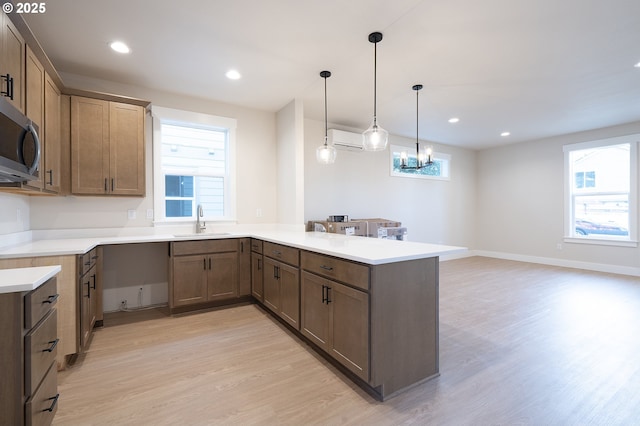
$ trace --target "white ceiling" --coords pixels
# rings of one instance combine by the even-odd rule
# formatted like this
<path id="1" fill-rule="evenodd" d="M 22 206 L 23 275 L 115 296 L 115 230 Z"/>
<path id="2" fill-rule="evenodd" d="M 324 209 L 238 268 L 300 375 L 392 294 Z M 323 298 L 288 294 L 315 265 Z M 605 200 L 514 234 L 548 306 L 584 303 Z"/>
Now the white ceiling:
<path id="1" fill-rule="evenodd" d="M 476 149 L 631 122 L 640 120 L 640 69 L 633 66 L 640 61 L 640 0 L 274 0 L 57 0 L 47 2 L 45 14 L 23 16 L 59 71 L 216 100 L 275 112 L 295 98 L 303 99 L 305 116 L 323 121 L 323 81 L 318 72 L 327 69 L 334 74 L 328 80 L 329 122 L 362 129 L 369 126 L 373 112 L 373 45 L 368 40 L 369 32 L 382 31 L 384 38 L 378 45 L 378 123 L 392 133 L 415 138 L 415 83 L 425 85 L 420 94 L 420 139 Z M 116 38 L 129 44 L 133 52 L 125 56 L 112 53 L 107 44 Z M 224 75 L 229 68 L 239 69 L 244 78 L 230 82 Z M 460 117 L 459 124 L 448 124 L 448 118 Z M 499 136 L 504 130 L 512 133 L 507 139 Z"/>

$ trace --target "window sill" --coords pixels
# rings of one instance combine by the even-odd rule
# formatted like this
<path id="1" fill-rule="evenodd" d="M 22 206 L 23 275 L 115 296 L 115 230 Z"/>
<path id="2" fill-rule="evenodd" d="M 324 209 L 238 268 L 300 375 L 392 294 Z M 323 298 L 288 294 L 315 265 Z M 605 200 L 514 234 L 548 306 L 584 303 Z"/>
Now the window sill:
<path id="1" fill-rule="evenodd" d="M 638 248 L 638 241 L 632 240 L 622 240 L 604 239 L 590 238 L 568 237 L 564 237 L 564 243 L 588 244 L 593 245 L 614 246 L 623 247 Z"/>

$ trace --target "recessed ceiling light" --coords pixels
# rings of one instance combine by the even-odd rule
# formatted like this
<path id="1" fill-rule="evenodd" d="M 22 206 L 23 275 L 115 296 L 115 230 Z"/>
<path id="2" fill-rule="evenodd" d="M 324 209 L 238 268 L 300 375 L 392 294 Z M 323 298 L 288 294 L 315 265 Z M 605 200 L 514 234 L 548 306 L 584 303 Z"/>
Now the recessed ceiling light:
<path id="1" fill-rule="evenodd" d="M 116 52 L 125 54 L 130 53 L 130 48 L 123 42 L 119 41 L 115 41 L 110 44 L 110 47 Z"/>
<path id="2" fill-rule="evenodd" d="M 237 80 L 241 78 L 241 74 L 236 70 L 232 70 L 234 69 L 227 71 L 226 76 L 228 78 L 232 80 Z"/>
<path id="3" fill-rule="evenodd" d="M 450 123 L 455 123 L 459 122 L 459 118 L 455 117 L 451 118 L 447 121 Z"/>
<path id="4" fill-rule="evenodd" d="M 635 64 L 634 67 L 639 68 L 640 68 L 640 62 L 639 62 Z"/>
<path id="5" fill-rule="evenodd" d="M 503 137 L 509 136 L 510 134 L 510 132 L 502 132 L 501 135 Z"/>

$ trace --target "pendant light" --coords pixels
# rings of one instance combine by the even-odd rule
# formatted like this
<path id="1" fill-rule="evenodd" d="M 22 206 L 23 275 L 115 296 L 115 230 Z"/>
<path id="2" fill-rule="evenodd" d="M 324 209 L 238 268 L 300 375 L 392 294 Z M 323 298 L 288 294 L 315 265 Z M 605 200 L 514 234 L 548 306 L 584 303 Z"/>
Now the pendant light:
<path id="1" fill-rule="evenodd" d="M 408 157 L 406 151 L 401 152 L 401 169 L 410 170 L 419 170 L 433 164 L 433 155 L 430 146 L 426 149 L 424 154 L 420 154 L 419 138 L 418 134 L 419 128 L 419 101 L 418 103 L 419 91 L 424 87 L 420 83 L 411 87 L 416 93 L 416 166 L 408 166 Z"/>
<path id="2" fill-rule="evenodd" d="M 325 129 L 324 144 L 316 149 L 316 158 L 319 163 L 324 164 L 332 164 L 335 162 L 337 154 L 336 148 L 331 144 L 328 143 L 328 130 L 327 107 L 327 78 L 331 76 L 331 71 L 323 71 L 319 74 L 324 80 L 324 105 Z"/>
<path id="3" fill-rule="evenodd" d="M 363 134 L 363 148 L 367 151 L 381 151 L 386 149 L 388 141 L 388 132 L 377 125 L 377 111 L 376 107 L 377 101 L 377 93 L 376 89 L 377 77 L 377 43 L 381 41 L 383 37 L 382 33 L 378 32 L 374 32 L 368 35 L 369 41 L 374 44 L 374 111 L 372 124 Z"/>

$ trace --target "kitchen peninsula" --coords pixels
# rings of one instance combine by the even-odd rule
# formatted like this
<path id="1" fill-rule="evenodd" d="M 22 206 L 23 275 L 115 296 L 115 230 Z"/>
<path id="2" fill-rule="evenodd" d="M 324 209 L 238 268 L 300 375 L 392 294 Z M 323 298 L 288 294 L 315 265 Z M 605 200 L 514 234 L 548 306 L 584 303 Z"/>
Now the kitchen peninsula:
<path id="1" fill-rule="evenodd" d="M 0 268 L 9 268 L 11 258 L 72 257 L 85 254 L 102 245 L 167 242 L 171 259 L 185 242 L 191 251 L 212 243 L 251 241 L 251 265 L 238 261 L 238 274 L 247 273 L 239 269 L 250 267 L 252 284 L 261 288 L 251 288 L 252 300 L 257 302 L 358 384 L 379 399 L 384 400 L 414 385 L 437 375 L 439 370 L 438 331 L 438 270 L 439 256 L 460 253 L 466 249 L 458 247 L 330 234 L 275 230 L 232 232 L 222 234 L 132 235 L 34 241 L 0 250 Z M 202 269 L 211 269 L 211 257 L 189 254 Z M 75 310 L 77 293 L 73 288 L 66 292 L 61 288 L 60 306 L 65 303 L 63 295 L 68 295 Z M 170 272 L 169 295 L 171 308 L 173 285 Z M 237 291 L 227 301 L 234 304 L 240 295 Z M 250 249 L 242 245 L 238 252 Z M 196 303 L 195 308 L 204 306 Z"/>

